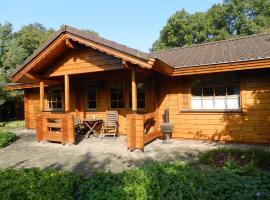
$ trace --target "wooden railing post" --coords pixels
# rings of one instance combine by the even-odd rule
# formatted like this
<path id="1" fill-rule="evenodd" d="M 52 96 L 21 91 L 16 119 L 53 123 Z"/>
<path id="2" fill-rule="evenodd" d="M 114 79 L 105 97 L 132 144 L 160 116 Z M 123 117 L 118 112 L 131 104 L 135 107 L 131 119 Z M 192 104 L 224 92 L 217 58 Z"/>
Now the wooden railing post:
<path id="1" fill-rule="evenodd" d="M 40 111 L 41 113 L 44 109 L 44 82 L 42 81 L 40 81 Z"/>
<path id="2" fill-rule="evenodd" d="M 70 102 L 69 104 L 70 97 L 69 92 L 70 94 L 69 89 L 69 75 L 67 74 L 64 75 L 65 94 L 65 110 L 67 113 L 70 109 Z"/>
<path id="3" fill-rule="evenodd" d="M 137 93 L 136 78 L 136 71 L 134 70 L 132 70 L 132 109 L 135 113 L 137 110 Z"/>

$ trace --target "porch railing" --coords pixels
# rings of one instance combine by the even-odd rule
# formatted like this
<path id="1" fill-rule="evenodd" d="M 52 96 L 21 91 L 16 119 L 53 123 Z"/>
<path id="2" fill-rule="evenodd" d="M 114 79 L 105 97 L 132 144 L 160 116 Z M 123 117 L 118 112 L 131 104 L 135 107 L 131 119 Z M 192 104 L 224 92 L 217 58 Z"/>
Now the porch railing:
<path id="1" fill-rule="evenodd" d="M 130 150 L 132 150 L 139 149 L 144 150 L 144 146 L 148 143 L 154 140 L 159 137 L 158 125 L 157 120 L 157 112 L 152 112 L 154 113 L 142 114 L 128 114 L 127 117 L 127 145 Z"/>
<path id="2" fill-rule="evenodd" d="M 47 141 L 61 142 L 62 144 L 71 143 L 75 143 L 74 126 L 74 116 L 70 114 L 56 114 L 46 113 L 42 113 L 37 116 L 37 126 L 36 130 L 37 132 L 36 136 L 38 141 L 46 140 Z"/>

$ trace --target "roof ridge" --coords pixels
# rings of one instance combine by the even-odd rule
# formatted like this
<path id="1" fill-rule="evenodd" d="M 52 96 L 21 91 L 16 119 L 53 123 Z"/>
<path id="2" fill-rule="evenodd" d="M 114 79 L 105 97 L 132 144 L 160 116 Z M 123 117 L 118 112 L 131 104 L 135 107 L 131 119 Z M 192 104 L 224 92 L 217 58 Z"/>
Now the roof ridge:
<path id="1" fill-rule="evenodd" d="M 72 29 L 77 31 L 82 32 L 85 34 L 91 35 L 90 36 L 101 40 L 110 42 L 117 45 L 122 46 L 122 47 L 131 49 L 138 52 L 142 54 L 147 54 L 149 57 L 150 53 L 149 52 L 145 52 L 135 48 L 127 46 L 127 45 L 122 44 L 118 42 L 112 41 L 114 40 L 107 39 L 98 35 L 93 34 L 82 30 L 76 28 L 68 25 L 63 25 L 60 27 L 64 26 L 65 27 L 65 31 L 68 32 L 68 29 Z"/>
<path id="2" fill-rule="evenodd" d="M 153 52 L 152 51 L 151 55 L 156 54 L 157 54 L 165 52 L 172 51 L 180 49 L 191 48 L 196 47 L 209 45 L 216 44 L 220 43 L 233 41 L 237 40 L 246 39 L 248 38 L 261 36 L 265 35 L 270 34 L 269 32 L 265 32 L 263 33 L 255 34 L 251 35 L 235 37 L 227 39 L 216 41 L 206 42 L 199 44 L 194 44 L 189 46 L 175 47 L 159 51 Z"/>

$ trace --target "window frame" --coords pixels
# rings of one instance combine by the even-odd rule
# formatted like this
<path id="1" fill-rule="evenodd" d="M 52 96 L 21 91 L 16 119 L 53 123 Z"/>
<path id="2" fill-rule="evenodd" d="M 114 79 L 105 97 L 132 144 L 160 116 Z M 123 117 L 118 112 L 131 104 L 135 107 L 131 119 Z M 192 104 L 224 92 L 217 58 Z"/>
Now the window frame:
<path id="1" fill-rule="evenodd" d="M 190 110 L 203 111 L 236 111 L 241 110 L 241 93 L 240 84 L 233 83 L 231 84 L 215 84 L 207 85 L 195 86 L 191 86 L 191 99 Z M 230 98 L 237 99 L 238 101 L 238 108 L 228 108 L 228 101 Z M 238 87 L 239 93 L 240 94 L 230 95 L 228 93 L 228 87 L 230 87 L 231 86 Z M 218 87 L 225 87 L 225 95 L 221 96 L 216 96 L 216 88 Z M 218 100 L 218 98 L 224 98 L 224 108 L 216 108 L 216 100 Z M 211 96 L 204 96 L 204 88 L 212 88 L 213 91 L 213 95 Z M 201 96 L 193 96 L 192 93 L 192 89 L 195 88 L 200 88 L 201 90 Z M 200 107 L 202 108 L 193 108 L 193 102 L 194 98 L 199 98 L 197 99 L 201 101 Z M 204 108 L 204 100 L 205 100 L 207 99 L 211 100 L 212 106 L 212 108 Z"/>
<path id="2" fill-rule="evenodd" d="M 46 111 L 55 112 L 62 112 L 64 109 L 64 102 L 63 89 L 61 88 L 52 88 L 47 91 L 47 96 L 46 98 L 47 102 Z M 53 103 L 56 103 L 56 106 L 59 102 L 61 102 L 61 108 L 55 108 L 51 107 L 50 109 L 50 105 L 53 106 Z M 54 96 L 59 96 L 61 97 L 61 101 L 58 101 L 56 98 L 56 101 L 53 101 L 49 99 L 53 97 Z M 56 91 L 59 91 L 59 93 L 54 92 Z"/>
<path id="3" fill-rule="evenodd" d="M 111 83 L 109 86 L 109 105 L 110 109 L 121 110 L 126 109 L 125 100 L 126 99 L 125 94 L 125 85 L 122 83 Z M 123 98 L 123 107 L 117 107 L 119 106 L 115 107 L 112 107 L 112 86 L 114 85 L 118 85 L 118 86 L 120 85 L 122 90 Z M 119 101 L 117 100 L 116 100 L 117 102 Z M 117 104 L 118 106 L 118 103 Z"/>
<path id="4" fill-rule="evenodd" d="M 93 111 L 97 111 L 98 109 L 98 84 L 96 83 L 89 83 L 86 88 L 86 103 L 85 108 L 86 106 L 86 111 L 90 111 L 89 112 Z M 96 108 L 89 108 L 89 95 L 88 97 L 89 93 L 88 94 L 89 90 L 90 85 L 91 86 L 95 86 L 96 90 L 96 95 L 95 100 L 96 104 Z M 92 101 L 91 99 L 90 101 Z"/>
<path id="5" fill-rule="evenodd" d="M 146 108 L 146 86 L 145 82 L 139 82 L 136 84 L 137 88 L 136 86 L 137 98 L 137 110 L 144 111 Z M 142 108 L 139 107 L 139 102 L 141 99 L 139 101 L 138 94 L 138 84 L 143 84 L 144 90 L 144 107 Z M 128 108 L 131 109 L 132 109 L 132 90 L 131 85 L 129 85 L 128 92 Z"/>

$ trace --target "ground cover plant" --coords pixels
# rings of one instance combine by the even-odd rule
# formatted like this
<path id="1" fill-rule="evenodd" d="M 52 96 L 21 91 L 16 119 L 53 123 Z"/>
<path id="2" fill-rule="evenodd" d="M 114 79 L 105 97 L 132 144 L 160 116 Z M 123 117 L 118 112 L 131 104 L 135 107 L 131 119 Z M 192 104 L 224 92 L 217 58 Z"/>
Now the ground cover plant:
<path id="1" fill-rule="evenodd" d="M 47 200 L 48 199 L 66 199 L 64 200 L 72 199 L 79 182 L 79 176 L 70 173 L 58 171 L 53 169 L 44 170 L 36 169 L 22 169 L 18 170 L 8 169 L 0 170 L 0 199 L 11 200 L 22 199 L 26 200 L 31 199 Z"/>
<path id="2" fill-rule="evenodd" d="M 5 147 L 14 142 L 16 139 L 17 138 L 15 134 L 11 132 L 5 131 L 0 131 L 0 149 Z"/>
<path id="3" fill-rule="evenodd" d="M 270 199 L 270 173 L 266 171 L 262 171 L 255 168 L 245 168 L 237 170 L 230 170 L 222 168 L 218 168 L 211 166 L 206 166 L 196 163 L 190 164 L 178 163 L 180 162 L 168 163 L 154 162 L 138 168 L 117 174 L 115 174 L 108 172 L 99 172 L 80 185 L 79 200 L 88 199 L 198 199 L 202 200 L 221 199 L 219 200 L 228 199 Z"/>
<path id="4" fill-rule="evenodd" d="M 12 121 L 0 122 L 0 128 L 3 129 L 9 129 L 20 128 L 24 127 L 25 123 L 24 120 L 14 120 L 16 121 Z"/>
<path id="5" fill-rule="evenodd" d="M 259 169 L 266 170 L 270 171 L 270 151 L 266 151 L 262 149 L 250 149 L 242 150 L 235 148 L 221 148 L 217 149 L 214 149 L 202 154 L 201 155 L 199 159 L 200 163 L 201 163 L 221 168 L 233 168 L 238 169 L 236 168 L 250 167 L 254 167 Z"/>

